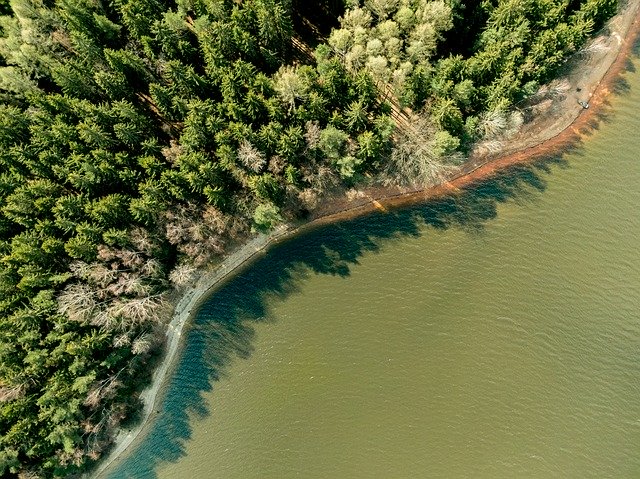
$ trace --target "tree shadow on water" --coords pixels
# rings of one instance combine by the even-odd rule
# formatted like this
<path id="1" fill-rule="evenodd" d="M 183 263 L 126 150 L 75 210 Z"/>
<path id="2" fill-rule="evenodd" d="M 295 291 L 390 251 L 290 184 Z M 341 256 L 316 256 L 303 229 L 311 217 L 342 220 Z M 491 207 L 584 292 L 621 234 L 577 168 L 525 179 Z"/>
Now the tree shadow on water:
<path id="1" fill-rule="evenodd" d="M 249 357 L 252 353 L 255 323 L 275 321 L 270 313 L 267 298 L 286 298 L 297 290 L 306 277 L 315 273 L 347 277 L 362 255 L 390 246 L 399 238 L 427 236 L 430 231 L 458 228 L 473 234 L 480 234 L 487 223 L 497 216 L 498 204 L 506 202 L 529 203 L 536 200 L 546 188 L 546 177 L 557 167 L 566 167 L 567 163 L 560 158 L 550 158 L 531 165 L 513 167 L 493 178 L 469 187 L 454 195 L 432 200 L 427 203 L 381 213 L 376 213 L 344 222 L 323 226 L 306 232 L 273 247 L 266 254 L 226 283 L 208 299 L 199 312 L 190 330 L 180 359 L 152 425 L 139 446 L 110 474 L 109 478 L 157 478 L 156 469 L 164 463 L 177 461 L 186 455 L 185 445 L 191 436 L 191 420 L 210 415 L 204 395 L 215 387 L 215 383 L 226 374 L 229 364 L 235 360 Z"/>

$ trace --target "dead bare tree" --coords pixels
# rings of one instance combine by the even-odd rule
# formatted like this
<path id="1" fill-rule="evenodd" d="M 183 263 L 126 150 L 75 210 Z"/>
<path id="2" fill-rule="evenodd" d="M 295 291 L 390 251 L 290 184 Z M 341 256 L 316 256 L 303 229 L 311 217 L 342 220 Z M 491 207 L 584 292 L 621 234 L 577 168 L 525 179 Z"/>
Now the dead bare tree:
<path id="1" fill-rule="evenodd" d="M 64 314 L 72 321 L 85 322 L 89 321 L 98 304 L 96 300 L 96 293 L 95 289 L 85 283 L 75 283 L 66 287 L 58 297 L 59 311 Z"/>
<path id="2" fill-rule="evenodd" d="M 305 125 L 305 138 L 307 145 L 307 149 L 313 149 L 317 147 L 320 141 L 320 137 L 322 129 L 317 121 L 307 121 Z"/>
<path id="3" fill-rule="evenodd" d="M 439 136 L 435 127 L 425 116 L 414 114 L 409 125 L 397 129 L 395 135 L 395 146 L 391 154 L 390 159 L 382 176 L 384 182 L 391 184 L 405 183 L 424 186 L 436 184 L 445 180 L 453 172 L 457 169 L 455 154 L 445 154 L 439 142 Z"/>
<path id="4" fill-rule="evenodd" d="M 131 299 L 119 300 L 115 302 L 112 312 L 116 317 L 119 317 L 122 323 L 127 329 L 131 326 L 136 325 L 141 325 L 147 323 L 159 323 L 162 317 L 162 313 L 167 307 L 166 299 L 164 294 L 158 294 L 154 295 L 139 297 Z"/>
<path id="5" fill-rule="evenodd" d="M 191 264 L 184 262 L 182 262 L 175 267 L 171 272 L 168 278 L 175 287 L 183 287 L 187 286 L 191 284 L 195 276 L 197 269 Z"/>
<path id="6" fill-rule="evenodd" d="M 237 156 L 242 165 L 246 168 L 256 173 L 258 173 L 262 171 L 266 164 L 266 158 L 264 154 L 253 146 L 250 142 L 245 139 L 240 144 L 238 149 Z"/>
<path id="7" fill-rule="evenodd" d="M 223 253 L 229 240 L 236 238 L 246 228 L 241 221 L 225 214 L 213 206 L 208 206 L 204 209 L 189 204 L 164 213 L 165 229 L 168 241 L 177 246 L 178 250 L 186 255 L 195 266 L 201 266 L 207 263 L 215 255 L 219 255 Z"/>
<path id="8" fill-rule="evenodd" d="M 147 354 L 152 348 L 156 341 L 154 335 L 148 332 L 144 332 L 139 335 L 134 340 L 132 344 L 131 350 L 134 355 L 140 355 Z"/>
<path id="9" fill-rule="evenodd" d="M 175 140 L 170 140 L 170 146 L 163 149 L 162 152 L 163 156 L 172 164 L 176 164 L 180 156 L 184 151 L 184 147 L 178 144 Z"/>
<path id="10" fill-rule="evenodd" d="M 106 399 L 113 397 L 116 391 L 121 384 L 119 377 L 125 371 L 126 367 L 123 367 L 117 372 L 102 380 L 94 382 L 94 383 L 90 388 L 84 401 L 84 405 L 90 408 L 95 408 Z"/>
<path id="11" fill-rule="evenodd" d="M 22 383 L 14 385 L 8 385 L 0 386 L 0 403 L 7 402 L 24 397 L 26 390 L 26 383 Z"/>

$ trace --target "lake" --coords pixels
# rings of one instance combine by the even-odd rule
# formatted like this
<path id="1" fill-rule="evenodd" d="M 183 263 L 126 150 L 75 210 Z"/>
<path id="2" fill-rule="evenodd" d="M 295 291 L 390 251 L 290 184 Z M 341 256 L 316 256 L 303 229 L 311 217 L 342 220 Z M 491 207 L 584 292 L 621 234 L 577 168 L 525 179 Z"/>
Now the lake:
<path id="1" fill-rule="evenodd" d="M 227 479 L 352 478 L 640 478 L 640 106 L 640 73 L 628 72 L 599 130 L 570 152 L 524 167 L 514 168 L 455 197 L 319 228 L 280 244 L 210 297 L 189 331 L 183 354 L 148 434 L 109 474 L 108 478 L 223 478 Z"/>

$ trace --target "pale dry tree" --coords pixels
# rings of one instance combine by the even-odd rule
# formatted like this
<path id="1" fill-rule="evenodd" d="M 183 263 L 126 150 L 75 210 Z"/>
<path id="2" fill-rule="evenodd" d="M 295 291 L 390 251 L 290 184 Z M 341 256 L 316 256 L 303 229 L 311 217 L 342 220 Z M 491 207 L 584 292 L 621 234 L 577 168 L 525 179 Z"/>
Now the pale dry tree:
<path id="1" fill-rule="evenodd" d="M 213 256 L 214 252 L 207 248 L 207 246 L 203 244 L 195 241 L 183 244 L 178 247 L 178 250 L 186 255 L 190 260 L 194 266 L 199 267 L 206 265 L 210 261 Z"/>
<path id="2" fill-rule="evenodd" d="M 152 294 L 156 284 L 162 283 L 164 279 L 163 268 L 159 261 L 140 252 L 123 249 L 118 249 L 102 245 L 99 249 L 99 257 L 102 261 L 89 264 L 77 261 L 71 264 L 71 271 L 80 281 L 69 285 L 59 294 L 58 301 L 59 311 L 67 316 L 72 320 L 101 325 L 112 324 L 112 318 L 103 314 L 114 299 L 121 296 L 131 296 L 140 297 Z"/>
<path id="3" fill-rule="evenodd" d="M 90 444 L 89 442 L 86 448 L 86 455 L 89 459 L 93 461 L 97 461 L 99 459 L 101 455 L 102 449 L 101 447 L 97 446 L 96 441 L 92 441 Z M 88 445 L 91 444 L 91 446 Z"/>
<path id="4" fill-rule="evenodd" d="M 90 268 L 89 264 L 83 261 L 75 260 L 69 265 L 69 269 L 72 274 L 77 278 L 86 278 L 90 272 Z"/>
<path id="5" fill-rule="evenodd" d="M 304 135 L 308 149 L 312 149 L 316 148 L 319 144 L 322 130 L 318 121 L 307 121 L 305 125 L 305 133 Z"/>
<path id="6" fill-rule="evenodd" d="M 81 322 L 89 322 L 98 306 L 96 299 L 96 293 L 95 289 L 85 283 L 73 283 L 66 287 L 57 298 L 58 304 L 58 310 L 72 321 Z"/>
<path id="7" fill-rule="evenodd" d="M 152 288 L 142 283 L 139 276 L 124 274 L 119 277 L 119 281 L 110 285 L 106 288 L 98 290 L 85 283 L 75 283 L 68 286 L 58 297 L 58 309 L 71 320 L 93 325 L 109 331 L 127 331 L 131 328 L 147 322 L 159 322 L 164 316 L 164 310 L 166 306 L 163 295 L 159 294 L 152 295 Z M 126 338 L 118 337 L 114 341 L 124 344 Z M 99 292 L 105 298 L 101 301 L 96 301 Z M 126 296 L 136 294 L 133 298 Z"/>
<path id="8" fill-rule="evenodd" d="M 473 146 L 470 155 L 477 156 L 481 157 L 492 156 L 501 151 L 505 142 L 493 139 L 491 140 L 487 140 L 476 142 Z"/>
<path id="9" fill-rule="evenodd" d="M 99 260 L 104 261 L 104 262 L 111 261 L 117 259 L 117 256 L 115 252 L 115 249 L 109 247 L 105 245 L 99 245 L 97 251 Z"/>
<path id="10" fill-rule="evenodd" d="M 155 342 L 154 336 L 151 333 L 145 332 L 139 335 L 134 339 L 132 343 L 131 350 L 132 354 L 137 355 L 142 355 L 148 353 L 152 348 Z"/>
<path id="11" fill-rule="evenodd" d="M 172 164 L 177 164 L 178 158 L 182 155 L 184 151 L 184 147 L 178 143 L 174 140 L 170 140 L 170 146 L 162 149 L 162 154 L 168 162 Z"/>
<path id="12" fill-rule="evenodd" d="M 121 326 L 121 322 L 116 314 L 118 307 L 116 302 L 117 300 L 112 299 L 106 306 L 95 311 L 88 320 L 91 325 L 101 328 L 107 331 L 111 331 L 122 330 Z"/>
<path id="13" fill-rule="evenodd" d="M 392 184 L 402 183 L 427 186 L 441 182 L 457 169 L 456 163 L 459 159 L 455 153 L 444 153 L 440 143 L 440 136 L 430 120 L 422 115 L 413 115 L 409 123 L 403 127 L 396 130 L 395 137 L 395 144 L 383 175 L 383 183 Z"/>
<path id="14" fill-rule="evenodd" d="M 130 232 L 129 237 L 132 245 L 136 248 L 138 252 L 141 252 L 147 255 L 151 255 L 155 246 L 154 242 L 148 232 L 148 231 L 143 228 L 137 227 Z"/>
<path id="15" fill-rule="evenodd" d="M 281 175 L 285 169 L 287 165 L 286 160 L 279 155 L 274 155 L 269 159 L 268 171 L 276 175 Z"/>
<path id="16" fill-rule="evenodd" d="M 222 235 L 226 233 L 232 220 L 232 218 L 213 206 L 210 205 L 205 207 L 204 211 L 202 213 L 202 219 L 207 227 L 218 235 Z"/>
<path id="17" fill-rule="evenodd" d="M 86 274 L 82 277 L 87 280 L 92 284 L 102 288 L 106 287 L 110 284 L 118 279 L 118 269 L 113 267 L 108 267 L 102 263 L 91 263 L 86 269 Z"/>
<path id="18" fill-rule="evenodd" d="M 492 155 L 497 153 L 502 150 L 504 143 L 498 140 L 488 140 L 479 143 L 474 146 L 474 153 L 478 154 L 482 156 L 487 155 Z"/>
<path id="19" fill-rule="evenodd" d="M 179 288 L 191 285 L 195 278 L 197 270 L 193 265 L 186 262 L 181 262 L 173 268 L 169 275 L 169 280 L 174 286 Z"/>
<path id="20" fill-rule="evenodd" d="M 190 204 L 188 207 L 181 207 L 173 211 L 169 211 L 164 214 L 166 234 L 168 241 L 177 246 L 179 251 L 187 255 L 196 267 L 205 264 L 213 255 L 222 253 L 226 245 L 226 238 L 230 236 L 234 220 L 213 207 L 209 207 L 203 210 Z"/>
<path id="21" fill-rule="evenodd" d="M 512 136 L 518 132 L 521 128 L 525 121 L 522 111 L 518 110 L 514 110 L 509 113 L 508 119 L 508 128 L 506 132 L 507 136 Z"/>
<path id="22" fill-rule="evenodd" d="M 308 180 L 312 188 L 319 193 L 322 193 L 335 186 L 339 183 L 339 179 L 335 171 L 331 168 L 324 165 L 322 165 L 317 168 L 316 172 L 308 177 Z"/>
<path id="23" fill-rule="evenodd" d="M 84 405 L 92 409 L 94 409 L 107 398 L 112 398 L 117 390 L 123 383 L 118 378 L 127 367 L 123 367 L 116 373 L 110 375 L 104 379 L 96 381 L 91 385 L 83 402 Z"/>
<path id="24" fill-rule="evenodd" d="M 157 294 L 143 297 L 129 299 L 123 298 L 116 299 L 109 308 L 109 312 L 111 316 L 120 320 L 121 329 L 127 330 L 134 326 L 141 325 L 147 323 L 158 323 L 164 318 L 164 314 L 169 307 L 164 294 Z"/>
<path id="25" fill-rule="evenodd" d="M 250 224 L 247 219 L 243 217 L 238 215 L 239 216 L 232 216 L 230 220 L 230 224 L 227 230 L 227 235 L 230 239 L 235 240 L 240 238 L 244 238 L 250 230 Z"/>
<path id="26" fill-rule="evenodd" d="M 524 116 L 520 110 L 507 111 L 500 109 L 495 109 L 481 114 L 478 127 L 483 139 L 491 141 L 492 140 L 509 138 L 519 131 L 524 121 Z"/>
<path id="27" fill-rule="evenodd" d="M 101 256 L 102 252 L 109 250 L 109 254 L 118 265 L 124 268 L 137 269 L 150 259 L 140 252 L 134 251 L 127 249 L 118 249 L 102 245 L 98 247 L 98 255 Z"/>
<path id="28" fill-rule="evenodd" d="M 504 110 L 498 109 L 483 112 L 480 116 L 479 129 L 481 134 L 484 139 L 493 139 L 501 136 L 507 128 L 508 123 L 507 114 Z"/>
<path id="29" fill-rule="evenodd" d="M 116 262 L 110 264 L 102 262 L 87 263 L 80 261 L 75 261 L 71 264 L 70 268 L 75 277 L 84 280 L 93 287 L 98 297 L 103 297 L 104 295 L 102 290 L 118 279 L 120 271 Z M 110 260 L 114 260 L 117 256 L 109 254 Z"/>
<path id="30" fill-rule="evenodd" d="M 24 397 L 26 390 L 26 383 L 20 383 L 22 384 L 12 385 L 13 386 L 6 385 L 0 386 L 0 403 L 12 401 Z"/>
<path id="31" fill-rule="evenodd" d="M 108 431 L 117 425 L 119 421 L 115 412 L 113 406 L 109 406 L 100 408 L 99 414 L 100 420 L 94 423 L 90 421 L 84 421 L 82 424 L 85 438 L 85 452 L 88 457 L 95 459 L 99 457 L 102 450 L 108 443 Z"/>
<path id="32" fill-rule="evenodd" d="M 318 192 L 312 188 L 306 188 L 298 193 L 298 198 L 303 207 L 310 211 L 316 208 L 319 201 Z"/>
<path id="33" fill-rule="evenodd" d="M 228 241 L 243 237 L 247 230 L 246 220 L 238 216 L 227 215 L 211 205 L 204 208 L 193 205 L 179 207 L 173 210 L 166 212 L 162 214 L 167 239 L 170 243 L 177 246 L 178 251 L 186 255 L 194 266 L 203 266 L 215 255 L 222 254 L 225 250 Z"/>
<path id="34" fill-rule="evenodd" d="M 61 449 L 55 453 L 59 461 L 63 465 L 72 464 L 76 466 L 80 466 L 82 464 L 85 453 L 83 448 L 76 447 L 69 451 Z"/>
<path id="35" fill-rule="evenodd" d="M 288 105 L 290 110 L 295 110 L 297 101 L 306 98 L 309 90 L 309 86 L 305 79 L 301 77 L 293 66 L 282 66 L 274 76 L 274 88 L 284 103 Z"/>
<path id="36" fill-rule="evenodd" d="M 362 198 L 366 196 L 366 194 L 364 191 L 354 188 L 350 188 L 346 193 L 346 197 L 349 201 L 353 201 L 357 199 Z"/>
<path id="37" fill-rule="evenodd" d="M 202 245 L 203 249 L 211 255 L 218 255 L 223 253 L 225 248 L 225 241 L 223 235 L 220 234 L 211 229 L 208 225 L 202 223 L 193 227 L 191 233 L 192 235 L 190 244 L 196 243 Z"/>
<path id="38" fill-rule="evenodd" d="M 121 348 L 127 346 L 131 343 L 131 339 L 128 332 L 124 332 L 114 337 L 113 344 L 114 348 Z"/>
<path id="39" fill-rule="evenodd" d="M 185 223 L 181 221 L 181 218 L 173 217 L 169 217 L 169 214 L 165 215 L 168 220 L 166 221 L 165 228 L 165 235 L 170 244 L 176 245 L 181 243 L 186 240 L 188 236 L 187 229 L 183 227 Z"/>
<path id="40" fill-rule="evenodd" d="M 256 148 L 247 140 L 243 139 L 240 144 L 237 153 L 237 157 L 244 167 L 256 173 L 260 173 L 266 164 L 266 158 L 264 154 Z"/>
<path id="41" fill-rule="evenodd" d="M 22 471 L 18 473 L 17 478 L 20 479 L 41 479 L 45 476 L 42 476 L 39 472 L 34 469 L 28 469 Z"/>
<path id="42" fill-rule="evenodd" d="M 160 261 L 154 258 L 148 258 L 140 267 L 138 271 L 141 276 L 145 278 L 152 278 L 156 279 L 160 278 L 163 274 L 163 267 Z"/>
<path id="43" fill-rule="evenodd" d="M 117 277 L 117 280 L 108 285 L 105 289 L 110 295 L 115 297 L 123 295 L 136 295 L 140 296 L 150 294 L 152 289 L 150 285 L 144 281 L 145 278 L 138 273 L 125 272 L 121 272 Z"/>

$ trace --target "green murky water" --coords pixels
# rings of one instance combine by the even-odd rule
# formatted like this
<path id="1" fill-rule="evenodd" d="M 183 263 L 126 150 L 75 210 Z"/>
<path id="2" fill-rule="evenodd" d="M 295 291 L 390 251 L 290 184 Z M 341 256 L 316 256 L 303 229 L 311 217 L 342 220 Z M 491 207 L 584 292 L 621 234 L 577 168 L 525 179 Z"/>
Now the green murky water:
<path id="1" fill-rule="evenodd" d="M 306 234 L 276 248 L 210 298 L 188 336 L 183 357 L 149 435 L 110 473 L 109 478 L 434 478 L 640 478 L 640 126 L 640 74 L 626 74 L 628 90 L 613 100 L 613 109 L 599 131 L 579 149 L 533 167 L 518 168 L 456 198 L 331 226 Z"/>

